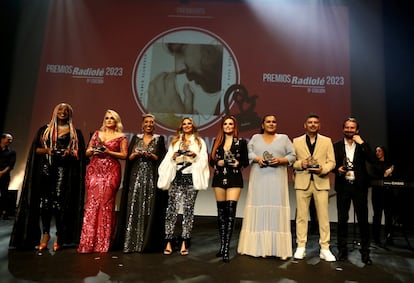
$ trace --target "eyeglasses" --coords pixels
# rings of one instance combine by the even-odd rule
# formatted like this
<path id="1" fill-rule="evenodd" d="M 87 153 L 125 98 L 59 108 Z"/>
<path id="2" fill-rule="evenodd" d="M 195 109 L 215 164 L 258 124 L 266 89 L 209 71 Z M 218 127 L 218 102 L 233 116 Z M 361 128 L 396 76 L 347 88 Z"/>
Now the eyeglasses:
<path id="1" fill-rule="evenodd" d="M 105 120 L 111 119 L 109 120 L 115 120 L 115 118 L 113 117 L 105 117 Z"/>

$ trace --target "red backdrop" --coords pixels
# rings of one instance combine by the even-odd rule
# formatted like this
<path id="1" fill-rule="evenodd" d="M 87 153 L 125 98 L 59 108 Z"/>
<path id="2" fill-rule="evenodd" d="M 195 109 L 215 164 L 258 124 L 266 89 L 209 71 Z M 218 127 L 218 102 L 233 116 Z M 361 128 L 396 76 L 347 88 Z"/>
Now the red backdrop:
<path id="1" fill-rule="evenodd" d="M 223 62 L 223 79 L 222 97 L 226 90 L 227 85 L 233 82 L 245 86 L 249 97 L 256 96 L 253 115 L 243 113 L 233 102 L 230 112 L 254 120 L 255 115 L 260 118 L 265 114 L 276 114 L 280 132 L 286 133 L 292 138 L 303 133 L 303 124 L 306 114 L 318 113 L 322 120 L 322 132 L 336 139 L 342 136 L 340 129 L 342 122 L 350 113 L 350 72 L 348 18 L 348 9 L 343 6 L 291 4 L 280 5 L 277 1 L 259 1 L 253 6 L 243 3 L 214 3 L 191 1 L 184 4 L 177 1 L 136 1 L 74 0 L 70 1 L 52 1 L 50 9 L 38 79 L 31 129 L 33 136 L 38 127 L 49 121 L 54 105 L 60 102 L 68 102 L 74 107 L 74 124 L 83 130 L 85 136 L 100 126 L 106 109 L 113 109 L 121 115 L 127 133 L 140 133 L 141 114 L 146 111 L 144 102 L 140 104 L 139 91 L 148 87 L 148 79 L 140 83 L 134 76 L 145 52 L 151 49 L 154 43 L 177 31 L 193 31 L 214 39 L 222 46 L 228 55 Z M 201 133 L 211 149 L 211 140 L 217 130 L 216 122 L 225 112 L 222 106 L 220 115 L 207 118 L 208 122 L 200 122 Z M 241 134 L 247 138 L 258 131 L 258 127 L 243 128 Z M 170 136 L 173 129 L 160 123 L 157 132 Z M 193 43 L 199 39 L 177 37 L 178 42 Z M 163 68 L 163 60 L 151 63 Z M 169 114 L 180 116 L 180 112 Z M 151 57 L 156 61 L 158 57 Z"/>

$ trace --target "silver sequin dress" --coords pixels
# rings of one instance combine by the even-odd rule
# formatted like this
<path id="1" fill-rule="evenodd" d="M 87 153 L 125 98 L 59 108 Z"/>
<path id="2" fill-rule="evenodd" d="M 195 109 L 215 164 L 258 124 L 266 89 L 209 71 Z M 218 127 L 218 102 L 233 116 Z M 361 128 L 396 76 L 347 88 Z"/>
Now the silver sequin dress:
<path id="1" fill-rule="evenodd" d="M 125 238 L 123 246 L 124 253 L 137 252 L 158 251 L 161 247 L 163 243 L 163 230 L 167 197 L 166 192 L 157 189 L 157 174 L 158 164 L 165 154 L 164 136 L 154 135 L 146 150 L 160 157 L 157 161 L 144 157 L 140 157 L 128 162 L 125 178 L 129 178 L 126 183 L 128 191 L 128 196 L 126 206 L 120 209 L 126 209 Z M 143 135 L 141 134 L 133 137 L 130 145 L 129 154 L 143 142 Z"/>

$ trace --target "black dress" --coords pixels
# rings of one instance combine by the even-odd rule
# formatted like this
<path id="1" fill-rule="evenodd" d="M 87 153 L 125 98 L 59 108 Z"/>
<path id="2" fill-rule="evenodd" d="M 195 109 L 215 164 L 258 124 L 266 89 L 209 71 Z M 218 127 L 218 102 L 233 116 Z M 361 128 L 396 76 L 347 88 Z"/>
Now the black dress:
<path id="1" fill-rule="evenodd" d="M 60 199 L 62 201 L 57 205 L 61 206 L 62 212 L 60 219 L 63 228 L 59 232 L 59 243 L 62 245 L 74 245 L 79 243 L 80 233 L 83 215 L 84 195 L 84 179 L 86 164 L 84 139 L 81 131 L 76 129 L 78 140 L 78 159 L 73 157 L 64 159 L 55 158 L 47 169 L 46 167 L 46 156 L 36 154 L 36 148 L 41 147 L 41 138 L 47 126 L 43 126 L 38 131 L 32 143 L 26 166 L 24 179 L 20 196 L 14 224 L 10 239 L 9 247 L 20 249 L 34 249 L 39 243 L 41 236 L 40 220 L 41 202 L 50 197 L 46 192 L 46 185 L 52 183 L 57 167 L 65 168 L 63 175 L 60 176 L 61 180 L 66 183 L 63 186 L 65 189 Z M 65 143 L 65 136 L 59 142 Z"/>
<path id="2" fill-rule="evenodd" d="M 224 142 L 217 148 L 216 153 L 216 160 L 210 159 L 210 164 L 214 169 L 214 173 L 212 183 L 212 187 L 229 188 L 235 188 L 233 187 L 243 188 L 243 183 L 242 168 L 249 165 L 248 155 L 247 144 L 246 140 L 242 138 L 233 138 L 232 144 L 229 152 L 225 152 L 224 148 Z M 217 161 L 228 159 L 224 156 L 231 156 L 240 162 L 236 168 L 231 165 L 226 164 L 225 166 L 217 166 Z"/>

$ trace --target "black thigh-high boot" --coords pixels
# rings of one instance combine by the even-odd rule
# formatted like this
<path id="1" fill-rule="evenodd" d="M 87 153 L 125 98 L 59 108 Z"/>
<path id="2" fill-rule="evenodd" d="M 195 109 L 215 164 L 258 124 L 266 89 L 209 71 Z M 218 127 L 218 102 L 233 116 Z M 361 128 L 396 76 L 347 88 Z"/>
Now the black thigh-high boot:
<path id="1" fill-rule="evenodd" d="M 225 230 L 225 239 L 223 253 L 223 261 L 225 262 L 229 262 L 230 258 L 229 254 L 230 250 L 230 243 L 233 230 L 235 222 L 237 205 L 237 201 L 226 201 L 227 205 L 227 218 Z"/>
<path id="2" fill-rule="evenodd" d="M 222 257 L 223 255 L 224 245 L 225 241 L 226 213 L 226 208 L 227 202 L 225 201 L 217 201 L 217 210 L 218 214 L 217 219 L 218 227 L 220 242 L 220 247 L 217 253 L 216 252 L 216 257 Z"/>

